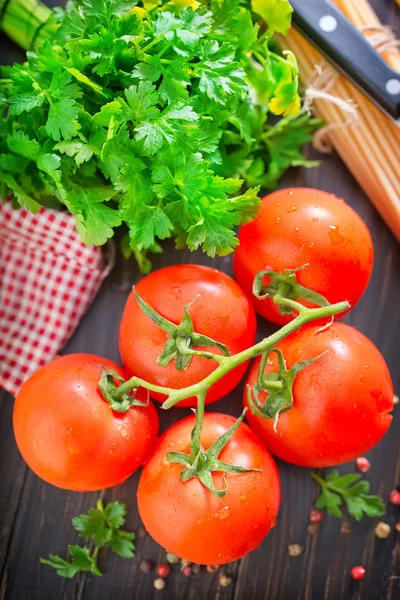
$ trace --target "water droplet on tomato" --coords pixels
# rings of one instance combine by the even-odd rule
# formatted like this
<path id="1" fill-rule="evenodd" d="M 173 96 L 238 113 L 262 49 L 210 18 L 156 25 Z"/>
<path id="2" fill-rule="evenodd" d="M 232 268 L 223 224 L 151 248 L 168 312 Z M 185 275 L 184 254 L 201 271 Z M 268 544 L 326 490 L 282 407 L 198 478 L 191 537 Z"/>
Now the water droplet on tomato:
<path id="1" fill-rule="evenodd" d="M 330 225 L 329 228 L 330 229 L 329 234 L 332 244 L 335 245 L 342 243 L 344 241 L 344 237 L 340 234 L 339 230 L 339 226 L 334 225 Z"/>
<path id="2" fill-rule="evenodd" d="M 110 454 L 112 454 L 115 450 L 117 446 L 116 442 L 115 444 L 114 442 L 111 446 L 110 450 Z"/>
<path id="3" fill-rule="evenodd" d="M 73 428 L 71 426 L 70 428 L 66 430 L 67 435 L 69 435 L 73 432 Z"/>
<path id="4" fill-rule="evenodd" d="M 299 228 L 297 227 L 296 226 L 295 231 L 299 231 Z"/>
<path id="5" fill-rule="evenodd" d="M 292 213 L 296 211 L 297 209 L 297 207 L 296 206 L 292 206 L 288 208 L 287 211 L 288 213 Z"/>
<path id="6" fill-rule="evenodd" d="M 310 243 L 310 248 L 313 248 L 315 245 L 315 243 L 313 242 Z"/>
<path id="7" fill-rule="evenodd" d="M 230 516 L 230 512 L 231 512 L 228 506 L 226 506 L 214 513 L 214 517 L 222 520 L 225 519 Z"/>
<path id="8" fill-rule="evenodd" d="M 247 497 L 247 492 L 243 491 L 245 492 L 243 492 L 240 494 L 240 498 L 241 500 L 245 500 Z"/>
<path id="9" fill-rule="evenodd" d="M 318 218 L 317 217 L 313 217 L 313 219 L 311 219 L 315 222 L 318 222 Z"/>
<path id="10" fill-rule="evenodd" d="M 274 205 L 277 207 L 279 207 L 280 203 L 279 205 L 279 202 Z"/>
<path id="11" fill-rule="evenodd" d="M 293 195 L 293 191 L 291 190 L 289 190 L 288 193 L 288 195 Z"/>
<path id="12" fill-rule="evenodd" d="M 279 223 L 281 219 L 279 218 L 281 217 L 277 217 L 275 220 L 276 223 Z"/>

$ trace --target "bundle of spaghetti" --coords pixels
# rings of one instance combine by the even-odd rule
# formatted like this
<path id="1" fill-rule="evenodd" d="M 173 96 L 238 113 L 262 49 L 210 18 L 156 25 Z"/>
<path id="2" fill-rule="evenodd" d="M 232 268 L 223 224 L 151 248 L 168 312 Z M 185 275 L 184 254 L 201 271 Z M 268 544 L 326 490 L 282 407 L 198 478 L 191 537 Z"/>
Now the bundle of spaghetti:
<path id="1" fill-rule="evenodd" d="M 324 133 L 329 134 L 329 141 L 333 146 L 373 203 L 396 237 L 400 240 L 400 128 L 388 118 L 351 83 L 337 72 L 301 35 L 292 28 L 287 37 L 278 39 L 281 47 L 292 50 L 297 57 L 301 79 L 306 88 L 305 92 L 306 104 L 312 104 L 313 108 L 328 123 Z M 335 0 L 335 3 L 376 48 L 393 68 L 400 71 L 400 54 L 398 43 L 387 29 L 383 27 L 367 0 Z M 320 138 L 316 140 L 321 149 L 325 149 Z"/>

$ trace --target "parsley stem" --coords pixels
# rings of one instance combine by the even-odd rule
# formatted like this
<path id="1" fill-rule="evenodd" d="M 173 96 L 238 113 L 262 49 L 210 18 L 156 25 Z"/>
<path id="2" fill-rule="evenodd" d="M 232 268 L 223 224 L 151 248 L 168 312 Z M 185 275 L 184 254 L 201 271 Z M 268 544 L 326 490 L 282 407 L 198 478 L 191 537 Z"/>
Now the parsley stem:
<path id="1" fill-rule="evenodd" d="M 142 49 L 141 48 L 141 53 L 145 53 L 154 46 L 158 44 L 161 40 L 162 42 L 162 38 L 156 38 L 154 39 Z"/>
<path id="2" fill-rule="evenodd" d="M 93 551 L 92 558 L 95 562 L 96 560 L 97 559 L 100 547 L 99 546 L 95 546 L 94 553 Z"/>
<path id="3" fill-rule="evenodd" d="M 253 54 L 263 66 L 265 66 L 267 62 L 266 60 L 258 51 L 254 50 L 253 49 Z"/>

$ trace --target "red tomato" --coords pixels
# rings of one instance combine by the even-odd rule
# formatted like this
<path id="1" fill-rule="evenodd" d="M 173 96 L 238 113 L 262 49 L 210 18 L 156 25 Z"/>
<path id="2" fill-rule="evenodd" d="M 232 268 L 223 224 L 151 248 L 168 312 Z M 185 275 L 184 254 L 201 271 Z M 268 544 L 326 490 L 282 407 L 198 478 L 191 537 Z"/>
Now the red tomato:
<path id="1" fill-rule="evenodd" d="M 278 191 L 264 198 L 261 211 L 256 219 L 242 227 L 239 234 L 240 246 L 235 250 L 233 263 L 235 276 L 240 285 L 253 301 L 256 311 L 270 321 L 280 324 L 288 323 L 293 317 L 281 314 L 277 305 L 270 299 L 259 300 L 252 295 L 252 286 L 256 274 L 264 269 L 280 272 L 286 269 L 296 269 L 308 263 L 308 267 L 296 274 L 300 284 L 317 292 L 326 298 L 331 304 L 345 300 L 353 307 L 358 301 L 367 287 L 373 264 L 373 249 L 371 237 L 365 224 L 349 205 L 334 195 L 313 189 L 295 188 Z M 269 283 L 266 277 L 263 283 Z"/>
<path id="2" fill-rule="evenodd" d="M 291 335 L 278 345 L 283 353 L 288 369 L 298 362 L 313 358 L 328 350 L 323 357 L 300 372 L 295 379 L 293 387 L 293 407 L 279 416 L 276 433 L 273 428 L 273 421 L 253 415 L 249 409 L 247 416 L 250 425 L 259 435 L 271 452 L 286 461 L 297 465 L 311 467 L 328 467 L 354 460 L 375 446 L 387 431 L 392 420 L 390 412 L 393 408 L 393 388 L 389 372 L 383 357 L 371 341 L 355 329 L 343 323 L 335 322 L 329 329 L 318 333 L 319 325 L 310 325 Z M 259 362 L 258 358 L 250 370 L 244 392 L 244 404 L 248 407 L 247 386 L 253 386 L 257 377 Z M 270 355 L 273 366 L 267 366 L 266 371 L 276 371 L 276 352 Z M 261 393 L 261 402 L 265 400 L 267 394 Z"/>
<path id="3" fill-rule="evenodd" d="M 191 433 L 195 423 L 195 417 L 189 417 L 176 423 L 164 433 L 144 466 L 138 488 L 138 505 L 141 518 L 150 535 L 165 549 L 189 561 L 200 564 L 222 564 L 237 560 L 257 547 L 275 524 L 280 502 L 280 487 L 278 471 L 272 457 L 249 427 L 242 423 L 220 454 L 220 461 L 248 468 L 256 468 L 262 471 L 239 474 L 227 473 L 225 483 L 223 473 L 213 473 L 214 486 L 219 489 L 229 486 L 226 495 L 221 498 L 214 496 L 196 477 L 184 483 L 180 478 L 181 465 L 170 463 L 165 459 L 167 451 L 189 452 Z M 209 413 L 205 415 L 201 437 L 202 446 L 206 449 L 234 423 L 235 419 L 228 415 Z"/>
<path id="4" fill-rule="evenodd" d="M 57 358 L 36 372 L 22 387 L 15 401 L 13 420 L 16 440 L 22 456 L 33 471 L 44 480 L 58 487 L 76 491 L 87 491 L 104 489 L 121 483 L 142 465 L 158 434 L 158 417 L 154 406 L 142 407 L 134 406 L 124 413 L 114 412 L 103 398 L 97 387 L 101 372 L 100 364 L 124 376 L 123 370 L 112 361 L 89 354 L 72 354 Z M 147 398 L 145 390 L 138 390 L 137 398 L 143 401 Z"/>
<path id="5" fill-rule="evenodd" d="M 256 329 L 256 319 L 251 303 L 233 279 L 218 270 L 198 265 L 178 265 L 161 269 L 152 273 L 141 280 L 135 288 L 142 299 L 165 318 L 176 324 L 180 323 L 184 315 L 184 306 L 192 302 L 198 296 L 189 311 L 193 321 L 195 332 L 205 335 L 227 346 L 231 354 L 237 353 L 253 345 L 255 341 Z M 217 368 L 217 362 L 201 357 L 194 357 L 186 370 L 176 370 L 175 359 L 164 368 L 156 363 L 161 354 L 169 335 L 142 312 L 132 292 L 127 301 L 121 322 L 119 343 L 121 356 L 127 370 L 133 375 L 140 377 L 153 384 L 176 389 L 180 389 L 199 382 Z M 231 391 L 239 382 L 243 376 L 247 367 L 247 362 L 232 371 L 211 387 L 207 395 L 206 403 L 216 401 Z M 196 399 L 190 398 L 178 404 L 182 406 L 196 406 Z M 222 352 L 215 347 L 204 349 L 217 354 Z M 151 393 L 156 400 L 164 400 L 163 395 Z"/>

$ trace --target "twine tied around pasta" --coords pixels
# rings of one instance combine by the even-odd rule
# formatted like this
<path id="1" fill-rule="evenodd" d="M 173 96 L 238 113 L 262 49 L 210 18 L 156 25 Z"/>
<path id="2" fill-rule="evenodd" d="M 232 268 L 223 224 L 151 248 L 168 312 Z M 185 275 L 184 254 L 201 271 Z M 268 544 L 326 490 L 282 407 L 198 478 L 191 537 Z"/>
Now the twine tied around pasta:
<path id="1" fill-rule="evenodd" d="M 336 105 L 343 112 L 349 116 L 345 121 L 327 125 L 315 133 L 313 141 L 313 146 L 319 151 L 323 153 L 330 153 L 333 148 L 329 135 L 333 131 L 349 127 L 357 123 L 359 119 L 359 113 L 357 107 L 351 99 L 346 100 L 333 95 L 329 92 L 341 75 L 330 65 L 324 61 L 315 67 L 315 72 L 313 76 L 310 80 L 304 92 L 304 108 L 309 112 L 315 100 L 320 100 L 329 102 Z M 381 54 L 393 49 L 400 47 L 400 41 L 395 36 L 391 28 L 386 26 L 364 26 L 360 30 L 365 36 L 369 43 Z"/>

